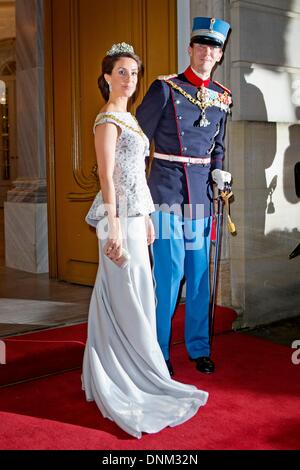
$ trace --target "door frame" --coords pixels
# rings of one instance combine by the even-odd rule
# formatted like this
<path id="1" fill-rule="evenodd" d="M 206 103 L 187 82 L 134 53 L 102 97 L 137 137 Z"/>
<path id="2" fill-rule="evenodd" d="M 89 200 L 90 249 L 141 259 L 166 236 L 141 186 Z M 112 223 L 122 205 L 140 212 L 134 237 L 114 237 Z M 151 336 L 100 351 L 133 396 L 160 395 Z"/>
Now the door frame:
<path id="1" fill-rule="evenodd" d="M 58 249 L 58 233 L 57 218 L 58 214 L 57 201 L 56 167 L 55 160 L 55 136 L 54 127 L 55 123 L 54 106 L 54 84 L 53 80 L 54 76 L 53 37 L 54 20 L 52 10 L 52 4 L 51 0 L 44 0 L 44 55 L 45 103 L 45 134 L 46 156 L 47 182 L 48 210 L 48 243 L 49 265 L 49 278 L 58 279 L 59 268 Z M 169 27 L 170 35 L 176 35 L 177 40 L 170 43 L 170 57 L 174 57 L 174 48 L 176 63 L 178 62 L 177 44 L 178 40 L 178 35 L 173 27 L 174 23 L 174 17 L 171 13 Z M 137 7 L 142 9 L 142 14 L 146 22 L 148 3 L 143 7 L 144 3 L 140 4 L 140 0 L 133 0 Z M 146 62 L 147 56 L 146 52 L 147 50 L 146 37 L 144 35 L 141 46 Z M 177 1 L 174 14 L 180 20 L 180 12 L 178 9 L 178 0 Z M 148 85 L 147 74 L 148 67 L 146 67 L 146 75 L 144 78 L 143 86 Z M 177 68 L 174 67 L 170 72 L 174 72 Z M 143 88 L 140 92 L 146 92 Z"/>
<path id="2" fill-rule="evenodd" d="M 45 133 L 46 155 L 47 179 L 48 213 L 48 243 L 49 265 L 49 277 L 57 280 L 58 274 L 57 236 L 57 230 L 56 189 L 55 166 L 54 128 L 54 107 L 53 102 L 54 98 L 53 79 L 53 59 L 52 40 L 53 36 L 52 29 L 52 15 L 51 0 L 44 0 L 44 53 L 45 73 L 44 77 L 45 81 Z"/>

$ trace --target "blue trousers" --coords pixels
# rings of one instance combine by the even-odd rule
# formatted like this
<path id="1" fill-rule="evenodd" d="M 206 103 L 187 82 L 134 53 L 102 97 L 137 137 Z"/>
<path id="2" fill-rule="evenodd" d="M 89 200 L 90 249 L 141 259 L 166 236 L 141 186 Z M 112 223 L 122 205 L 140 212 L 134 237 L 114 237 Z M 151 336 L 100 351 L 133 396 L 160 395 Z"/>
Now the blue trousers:
<path id="1" fill-rule="evenodd" d="M 209 338 L 209 320 L 208 316 L 210 295 L 209 274 L 209 264 L 211 221 L 211 217 L 198 220 L 185 219 L 176 215 L 158 211 L 152 214 L 156 237 L 153 247 L 153 273 L 156 297 L 156 315 L 158 340 L 165 359 L 169 359 L 169 351 L 172 317 L 174 313 L 178 296 L 181 281 L 185 275 L 186 283 L 185 329 L 185 343 L 189 356 L 194 359 L 200 356 L 206 356 L 210 355 Z"/>

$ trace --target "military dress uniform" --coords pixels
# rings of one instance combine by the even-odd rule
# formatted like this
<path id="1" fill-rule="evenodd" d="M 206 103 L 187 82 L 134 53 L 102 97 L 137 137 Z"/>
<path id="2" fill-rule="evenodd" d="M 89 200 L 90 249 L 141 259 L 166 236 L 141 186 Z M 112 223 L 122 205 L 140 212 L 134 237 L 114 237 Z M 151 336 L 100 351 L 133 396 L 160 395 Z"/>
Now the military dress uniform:
<path id="1" fill-rule="evenodd" d="M 185 275 L 186 288 L 185 344 L 191 359 L 210 355 L 209 336 L 209 321 L 208 316 L 210 292 L 209 283 L 209 267 L 210 235 L 212 226 L 213 204 L 211 173 L 213 169 L 222 169 L 224 154 L 224 140 L 226 121 L 231 103 L 230 91 L 218 83 L 209 79 L 204 81 L 188 67 L 184 73 L 160 78 L 153 82 L 138 109 L 136 116 L 141 127 L 150 141 L 154 140 L 155 150 L 148 182 L 156 210 L 152 217 L 156 234 L 156 239 L 153 246 L 153 272 L 157 302 L 157 330 L 158 340 L 166 360 L 169 360 L 169 347 L 172 317 L 174 313 L 181 281 Z"/>

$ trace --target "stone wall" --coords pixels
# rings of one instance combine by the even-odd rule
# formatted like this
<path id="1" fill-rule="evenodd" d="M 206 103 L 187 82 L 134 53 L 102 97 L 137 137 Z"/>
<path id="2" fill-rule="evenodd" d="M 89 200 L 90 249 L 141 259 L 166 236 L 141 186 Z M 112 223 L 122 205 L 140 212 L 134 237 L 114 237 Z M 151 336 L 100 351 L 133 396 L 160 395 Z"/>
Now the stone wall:
<path id="1" fill-rule="evenodd" d="M 300 157 L 300 56 L 295 45 L 300 43 L 300 0 L 264 0 L 259 3 L 253 0 L 217 0 L 208 2 L 203 0 L 190 0 L 191 16 L 218 16 L 230 22 L 232 28 L 223 63 L 218 72 L 218 79 L 232 89 L 234 104 L 232 115 L 227 127 L 227 153 L 225 166 L 233 175 L 235 199 L 231 206 L 233 218 L 237 227 L 238 235 L 234 237 L 226 235 L 223 241 L 221 275 L 230 272 L 230 282 L 222 287 L 230 290 L 231 303 L 240 314 L 235 326 L 240 327 L 266 323 L 300 314 L 300 257 L 289 261 L 288 255 L 300 241 L 300 202 L 295 192 L 294 168 Z"/>

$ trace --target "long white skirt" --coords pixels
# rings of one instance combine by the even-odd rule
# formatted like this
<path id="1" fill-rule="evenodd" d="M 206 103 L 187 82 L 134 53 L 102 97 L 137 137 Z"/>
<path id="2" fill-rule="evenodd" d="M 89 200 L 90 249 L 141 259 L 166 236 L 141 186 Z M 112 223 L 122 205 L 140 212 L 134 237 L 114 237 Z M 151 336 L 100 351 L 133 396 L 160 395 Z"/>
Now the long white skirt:
<path id="1" fill-rule="evenodd" d="M 124 246 L 131 255 L 130 264 L 125 268 L 119 268 L 102 253 L 106 239 L 100 240 L 99 245 L 100 262 L 90 305 L 88 325 L 88 335 L 83 362 L 82 385 L 88 401 L 95 401 L 103 416 L 112 420 L 130 435 L 140 438 L 142 432 L 155 433 L 167 426 L 175 426 L 184 422 L 196 414 L 199 408 L 205 404 L 209 394 L 193 386 L 180 383 L 171 379 L 156 337 L 155 312 L 155 300 L 148 252 L 144 217 L 127 218 L 127 235 Z"/>

